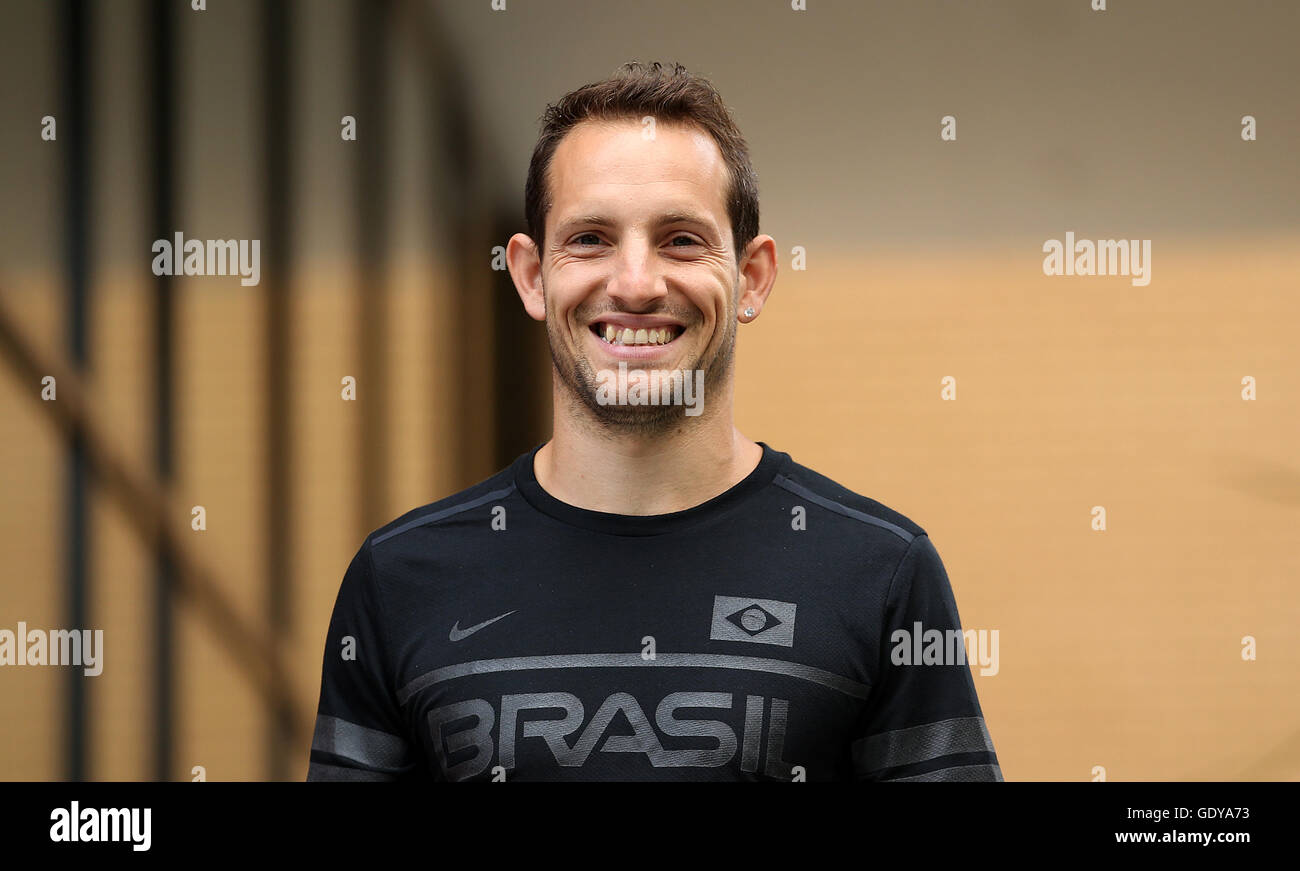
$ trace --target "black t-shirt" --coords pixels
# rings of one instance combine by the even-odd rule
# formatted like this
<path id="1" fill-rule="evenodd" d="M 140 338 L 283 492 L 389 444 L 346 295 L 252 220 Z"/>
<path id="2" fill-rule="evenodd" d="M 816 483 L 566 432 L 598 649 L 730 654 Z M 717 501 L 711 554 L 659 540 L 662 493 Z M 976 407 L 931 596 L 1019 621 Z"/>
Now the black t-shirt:
<path id="1" fill-rule="evenodd" d="M 847 490 L 763 443 L 762 460 L 750 475 L 719 496 L 685 511 L 653 516 L 625 516 L 580 509 L 549 496 L 534 478 L 532 450 L 492 477 L 454 496 L 409 512 L 368 535 L 345 573 L 330 622 L 308 780 L 1002 780 L 965 656 L 944 664 L 899 664 L 895 632 L 960 632 L 957 606 L 941 560 L 923 529 L 885 506 Z"/>

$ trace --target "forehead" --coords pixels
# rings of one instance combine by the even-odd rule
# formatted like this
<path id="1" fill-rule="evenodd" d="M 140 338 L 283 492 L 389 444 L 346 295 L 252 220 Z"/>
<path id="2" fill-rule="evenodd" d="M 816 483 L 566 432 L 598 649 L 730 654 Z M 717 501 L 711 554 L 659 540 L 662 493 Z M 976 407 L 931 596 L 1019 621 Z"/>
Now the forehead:
<path id="1" fill-rule="evenodd" d="M 646 136 L 641 122 L 630 119 L 615 121 L 584 121 L 575 126 L 557 146 L 550 168 L 551 219 L 563 220 L 569 212 L 628 205 L 650 207 L 672 202 L 682 205 L 689 203 L 712 214 L 722 230 L 726 229 L 725 193 L 728 180 L 727 167 L 715 140 L 705 131 L 695 125 L 659 122 L 655 125 L 653 139 Z"/>

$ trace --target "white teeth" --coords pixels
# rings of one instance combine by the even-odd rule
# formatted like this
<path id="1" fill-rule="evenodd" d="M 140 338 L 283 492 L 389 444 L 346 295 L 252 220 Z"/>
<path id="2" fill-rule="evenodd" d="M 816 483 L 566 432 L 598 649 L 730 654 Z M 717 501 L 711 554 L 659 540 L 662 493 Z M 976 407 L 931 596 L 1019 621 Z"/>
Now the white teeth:
<path id="1" fill-rule="evenodd" d="M 675 338 L 675 328 L 668 327 L 651 329 L 641 328 L 634 330 L 630 328 L 619 328 L 611 324 L 605 324 L 603 331 L 604 340 L 611 344 L 626 345 L 667 344 Z"/>

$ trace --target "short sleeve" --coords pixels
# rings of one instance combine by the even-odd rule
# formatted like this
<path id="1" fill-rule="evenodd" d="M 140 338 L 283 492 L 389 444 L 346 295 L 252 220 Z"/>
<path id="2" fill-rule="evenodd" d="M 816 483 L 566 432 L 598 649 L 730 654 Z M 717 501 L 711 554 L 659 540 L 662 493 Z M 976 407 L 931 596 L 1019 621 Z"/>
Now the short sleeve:
<path id="1" fill-rule="evenodd" d="M 320 696 L 310 756 L 307 781 L 354 780 L 394 780 L 418 772 L 416 758 L 404 730 L 389 671 L 383 631 L 383 612 L 368 539 L 353 557 L 342 581 L 330 621 L 323 660 Z"/>
<path id="2" fill-rule="evenodd" d="M 1003 777 L 975 690 L 955 599 L 945 568 L 928 534 L 913 538 L 893 576 L 886 598 L 884 625 L 880 641 L 880 661 L 872 672 L 877 675 L 851 749 L 856 779 L 890 781 L 1002 781 Z M 972 634 L 972 645 L 977 644 L 978 634 Z M 985 633 L 985 652 L 991 649 Z"/>

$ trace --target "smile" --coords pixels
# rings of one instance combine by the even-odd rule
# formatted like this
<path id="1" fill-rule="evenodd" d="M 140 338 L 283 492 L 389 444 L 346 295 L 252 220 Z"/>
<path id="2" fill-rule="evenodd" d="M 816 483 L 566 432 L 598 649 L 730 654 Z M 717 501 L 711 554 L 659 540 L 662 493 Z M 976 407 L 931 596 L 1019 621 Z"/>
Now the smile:
<path id="1" fill-rule="evenodd" d="M 627 346 L 642 345 L 664 345 L 670 343 L 679 335 L 681 328 L 673 325 L 659 327 L 634 329 L 597 321 L 589 327 L 595 335 L 607 344 Z"/>

